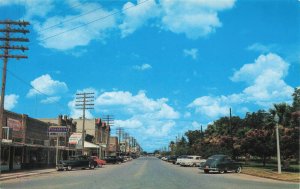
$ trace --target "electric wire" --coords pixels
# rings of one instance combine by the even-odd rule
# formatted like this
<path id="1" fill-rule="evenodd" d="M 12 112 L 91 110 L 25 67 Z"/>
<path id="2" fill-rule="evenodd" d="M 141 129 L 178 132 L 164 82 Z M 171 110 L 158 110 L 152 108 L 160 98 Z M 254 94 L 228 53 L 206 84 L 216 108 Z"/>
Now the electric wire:
<path id="1" fill-rule="evenodd" d="M 102 8 L 103 7 L 99 7 L 99 8 L 94 9 L 90 11 L 79 15 L 69 19 L 67 19 L 57 24 L 53 25 L 49 27 L 47 27 L 41 30 L 37 31 L 38 32 L 42 32 L 48 30 L 49 30 L 56 27 L 57 26 L 62 25 L 62 24 L 76 19 L 83 16 L 87 15 L 96 11 Z"/>
<path id="2" fill-rule="evenodd" d="M 30 84 L 26 81 L 18 76 L 9 70 L 7 69 L 6 68 L 7 72 L 8 73 L 15 78 L 20 81 L 24 84 L 35 90 L 39 93 L 48 97 L 52 97 L 51 96 L 45 93 L 44 93 Z M 53 102 L 56 104 L 61 107 L 65 110 L 67 110 L 66 106 L 61 104 L 57 102 Z"/>
<path id="3" fill-rule="evenodd" d="M 142 2 L 141 2 L 136 5 L 134 5 L 130 7 L 125 8 L 122 10 L 117 11 L 113 13 L 109 14 L 105 16 L 94 20 L 81 25 L 75 27 L 64 31 L 48 37 L 44 38 L 38 41 L 41 41 L 39 42 L 45 41 L 49 39 L 53 38 L 66 33 L 77 29 L 85 26 L 98 21 L 107 19 L 108 18 L 112 16 L 120 13 L 130 9 L 133 8 L 134 8 L 141 5 L 145 3 L 150 0 L 146 0 Z"/>

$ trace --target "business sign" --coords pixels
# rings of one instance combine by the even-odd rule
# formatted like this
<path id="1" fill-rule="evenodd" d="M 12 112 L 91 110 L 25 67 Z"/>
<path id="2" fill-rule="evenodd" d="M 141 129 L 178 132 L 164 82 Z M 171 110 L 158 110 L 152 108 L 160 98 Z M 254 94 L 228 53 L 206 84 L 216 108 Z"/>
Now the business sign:
<path id="1" fill-rule="evenodd" d="M 68 132 L 69 129 L 67 127 L 63 126 L 50 126 L 48 130 L 49 136 L 50 137 L 65 137 L 67 132 Z"/>
<path id="2" fill-rule="evenodd" d="M 69 144 L 77 144 L 75 145 L 79 144 L 79 141 L 81 141 L 82 135 L 82 133 L 73 133 L 69 138 Z"/>

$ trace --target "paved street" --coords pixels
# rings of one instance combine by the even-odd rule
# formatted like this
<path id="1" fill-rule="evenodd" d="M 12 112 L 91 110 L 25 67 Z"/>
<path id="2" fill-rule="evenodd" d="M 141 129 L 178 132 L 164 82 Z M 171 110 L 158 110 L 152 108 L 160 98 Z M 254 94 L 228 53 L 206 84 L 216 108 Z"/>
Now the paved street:
<path id="1" fill-rule="evenodd" d="M 119 165 L 108 165 L 103 168 L 99 168 L 94 170 L 78 170 L 59 172 L 55 172 L 36 176 L 20 178 L 1 182 L 1 189 L 53 189 L 142 189 L 140 188 L 147 189 L 197 189 L 216 188 L 220 189 L 224 188 L 253 189 L 257 188 L 262 189 L 280 189 L 299 188 L 299 184 L 293 184 L 254 177 L 242 174 L 235 174 L 231 173 L 225 174 L 204 174 L 196 168 L 180 167 L 167 163 L 155 158 L 139 158 L 139 159 Z"/>

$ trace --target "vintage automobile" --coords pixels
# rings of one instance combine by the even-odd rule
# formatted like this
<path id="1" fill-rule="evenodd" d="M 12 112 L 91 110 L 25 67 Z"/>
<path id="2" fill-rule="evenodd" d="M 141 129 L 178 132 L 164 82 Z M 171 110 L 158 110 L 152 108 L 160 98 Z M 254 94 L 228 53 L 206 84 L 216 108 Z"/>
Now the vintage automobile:
<path id="1" fill-rule="evenodd" d="M 190 166 L 188 167 L 194 166 L 192 167 L 200 166 L 200 163 L 207 161 L 206 160 L 201 158 L 201 156 L 196 156 L 192 155 L 194 156 L 187 156 L 186 158 L 182 159 L 182 161 L 180 163 L 181 166 Z"/>
<path id="2" fill-rule="evenodd" d="M 211 171 L 215 171 L 221 173 L 225 173 L 229 171 L 233 171 L 237 173 L 240 173 L 242 169 L 242 168 L 241 164 L 232 160 L 229 156 L 225 155 L 212 155 L 214 156 L 210 156 L 205 163 L 201 163 L 199 169 L 204 170 L 204 173 L 208 173 Z"/>
<path id="3" fill-rule="evenodd" d="M 176 165 L 180 165 L 182 161 L 185 161 L 183 160 L 187 158 L 187 155 L 182 155 L 178 157 L 177 158 L 177 159 L 175 163 Z"/>
<path id="4" fill-rule="evenodd" d="M 106 165 L 106 161 L 98 158 L 97 156 L 91 156 L 92 159 L 97 162 L 98 167 L 103 167 L 101 166 Z"/>
<path id="5" fill-rule="evenodd" d="M 170 156 L 167 160 L 167 161 L 172 163 L 175 164 L 177 160 L 177 157 L 179 156 L 173 155 L 175 156 Z"/>
<path id="6" fill-rule="evenodd" d="M 74 168 L 88 168 L 93 169 L 97 166 L 97 162 L 93 160 L 93 158 L 83 155 L 79 155 L 81 156 L 73 156 L 68 159 L 70 160 L 61 160 L 59 164 L 56 165 L 56 170 L 58 171 L 63 170 L 67 170 L 69 171 L 73 169 Z"/>
<path id="7" fill-rule="evenodd" d="M 122 157 L 116 156 L 107 156 L 103 159 L 107 162 L 106 163 L 116 164 L 120 164 L 124 162 L 124 159 Z"/>

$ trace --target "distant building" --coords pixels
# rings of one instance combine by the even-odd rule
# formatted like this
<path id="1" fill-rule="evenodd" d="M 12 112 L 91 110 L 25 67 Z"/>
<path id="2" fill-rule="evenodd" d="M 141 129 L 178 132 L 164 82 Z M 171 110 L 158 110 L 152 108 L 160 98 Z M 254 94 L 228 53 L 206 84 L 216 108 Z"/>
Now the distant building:
<path id="1" fill-rule="evenodd" d="M 85 119 L 85 136 L 84 149 L 84 153 L 88 155 L 96 155 L 102 158 L 107 154 L 107 147 L 109 143 L 110 127 L 104 122 L 99 118 L 97 119 Z M 70 147 L 73 147 L 76 151 L 77 155 L 78 154 L 82 153 L 82 135 L 81 135 L 83 128 L 83 119 L 74 119 L 63 116 L 59 115 L 57 119 L 55 118 L 43 118 L 38 120 L 46 122 L 52 125 L 66 126 L 70 127 L 70 125 L 75 124 L 75 127 L 70 128 L 70 135 L 68 136 L 67 140 L 70 144 L 70 137 L 73 141 L 71 143 Z"/>
<path id="2" fill-rule="evenodd" d="M 114 156 L 116 156 L 118 154 L 119 150 L 118 137 L 114 136 L 112 136 L 110 137 L 109 150 L 109 155 Z"/>

